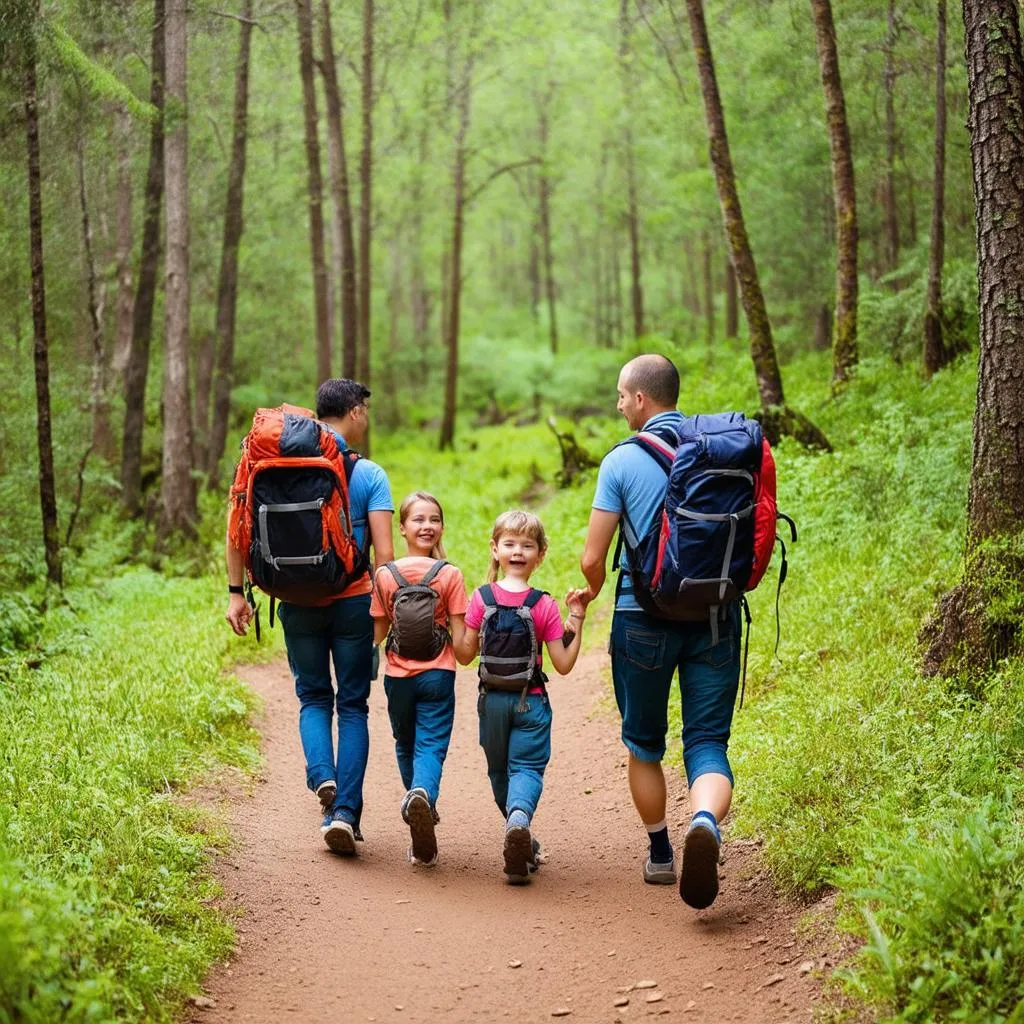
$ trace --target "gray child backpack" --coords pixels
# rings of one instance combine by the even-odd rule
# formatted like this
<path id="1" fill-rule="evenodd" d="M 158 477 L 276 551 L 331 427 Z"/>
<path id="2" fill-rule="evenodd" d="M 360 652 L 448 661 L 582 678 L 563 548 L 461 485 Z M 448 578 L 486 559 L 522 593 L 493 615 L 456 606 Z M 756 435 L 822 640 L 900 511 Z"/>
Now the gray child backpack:
<path id="1" fill-rule="evenodd" d="M 386 643 L 387 651 L 409 660 L 428 662 L 438 657 L 451 640 L 448 630 L 436 623 L 436 607 L 441 595 L 430 584 L 448 563 L 444 560 L 436 560 L 419 583 L 410 583 L 401 573 L 394 561 L 387 562 L 386 566 L 399 586 L 394 595 L 391 627 Z"/>

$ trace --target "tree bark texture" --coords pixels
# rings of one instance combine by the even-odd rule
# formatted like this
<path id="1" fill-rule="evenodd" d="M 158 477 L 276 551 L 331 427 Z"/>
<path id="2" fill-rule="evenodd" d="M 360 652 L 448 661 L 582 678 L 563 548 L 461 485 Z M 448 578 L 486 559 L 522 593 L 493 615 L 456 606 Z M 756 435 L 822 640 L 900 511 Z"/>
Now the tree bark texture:
<path id="1" fill-rule="evenodd" d="M 538 177 L 539 213 L 545 272 L 545 291 L 548 309 L 549 327 L 549 342 L 552 353 L 558 354 L 558 335 L 556 301 L 556 288 L 553 270 L 553 254 L 550 203 L 551 185 L 548 168 L 546 164 L 549 126 L 548 119 L 548 104 L 551 98 L 551 89 L 543 101 L 539 122 L 539 130 L 542 161 Z"/>
<path id="2" fill-rule="evenodd" d="M 945 79 L 946 73 L 946 0 L 937 0 L 936 83 L 936 114 L 933 189 L 927 303 L 924 325 L 923 363 L 925 375 L 929 378 L 949 361 L 949 354 L 943 340 L 942 285 L 942 274 L 944 259 L 944 207 L 945 173 L 946 99 Z"/>
<path id="3" fill-rule="evenodd" d="M 132 201 L 133 193 L 131 171 L 131 114 L 122 106 L 118 106 L 116 116 L 117 166 L 115 248 L 115 270 L 117 289 L 112 369 L 120 375 L 127 368 L 132 343 L 134 292 L 132 257 Z"/>
<path id="4" fill-rule="evenodd" d="M 328 275 L 325 259 L 321 169 L 314 73 L 311 0 L 296 0 L 300 74 L 302 82 L 310 233 L 317 345 L 317 372 L 318 382 L 331 377 L 331 343 L 328 326 L 327 292 L 328 288 Z"/>
<path id="5" fill-rule="evenodd" d="M 852 152 L 839 66 L 836 37 L 830 0 L 810 0 L 814 21 L 820 72 L 826 103 L 831 158 L 836 225 L 837 258 L 833 356 L 833 384 L 840 387 L 848 379 L 858 360 L 857 337 L 857 256 L 858 232 Z"/>
<path id="6" fill-rule="evenodd" d="M 164 181 L 165 0 L 154 0 L 154 20 L 151 49 L 151 82 L 150 101 L 158 114 L 151 127 L 149 160 L 144 205 L 143 232 L 137 290 L 133 310 L 131 348 L 124 378 L 125 406 L 122 445 L 122 507 L 131 515 L 139 514 L 141 497 L 141 471 L 145 410 L 145 399 L 160 251 L 160 229 Z"/>
<path id="7" fill-rule="evenodd" d="M 725 334 L 727 338 L 735 338 L 738 333 L 738 299 L 736 275 L 727 252 L 725 264 L 726 300 L 726 311 Z"/>
<path id="8" fill-rule="evenodd" d="M 344 111 L 334 51 L 329 0 L 321 0 L 322 62 L 321 66 L 325 90 L 328 128 L 329 160 L 334 211 L 334 254 L 340 292 L 342 349 L 342 377 L 356 379 L 359 330 L 357 295 L 357 274 L 348 168 L 344 137 Z"/>
<path id="9" fill-rule="evenodd" d="M 225 450 L 233 380 L 236 312 L 238 285 L 238 254 L 244 226 L 244 183 L 247 159 L 249 82 L 253 5 L 253 0 L 245 0 L 243 6 L 235 84 L 232 149 L 227 192 L 215 331 L 216 361 L 213 384 L 213 413 L 206 467 L 209 489 L 216 489 L 219 484 L 219 466 Z"/>
<path id="10" fill-rule="evenodd" d="M 888 271 L 894 271 L 898 265 L 900 241 L 897 203 L 895 166 L 897 145 L 896 135 L 895 94 L 896 71 L 895 66 L 895 49 L 897 34 L 895 0 L 888 0 L 884 79 L 886 115 L 886 191 L 885 198 L 887 255 Z"/>
<path id="11" fill-rule="evenodd" d="M 626 216 L 630 245 L 631 296 L 634 338 L 641 338 L 645 332 L 639 223 L 638 194 L 634 142 L 630 122 L 632 115 L 632 81 L 630 65 L 630 37 L 629 0 L 620 0 L 620 59 L 625 95 L 624 105 L 626 116 L 623 135 L 623 141 L 627 189 L 627 207 Z"/>
<path id="12" fill-rule="evenodd" d="M 168 130 L 165 143 L 165 192 L 167 245 L 165 287 L 165 335 L 163 369 L 163 436 L 160 513 L 158 536 L 164 544 L 174 534 L 195 535 L 197 515 L 195 488 L 192 477 L 193 457 L 189 392 L 189 316 L 190 310 L 188 189 L 187 24 L 186 0 L 168 0 L 166 14 L 166 56 L 165 81 L 168 106 Z"/>
<path id="13" fill-rule="evenodd" d="M 49 362 L 46 320 L 39 130 L 37 106 L 38 102 L 35 41 L 31 39 L 27 44 L 23 79 L 26 126 L 30 248 L 31 296 L 34 336 L 34 369 L 35 373 L 40 506 L 48 581 L 62 587 L 62 570 L 57 511 L 49 382 Z"/>
<path id="14" fill-rule="evenodd" d="M 362 146 L 360 160 L 359 257 L 359 296 L 358 309 L 359 339 L 357 365 L 358 379 L 368 387 L 370 383 L 371 325 L 371 292 L 372 280 L 371 257 L 372 204 L 373 118 L 374 90 L 373 67 L 374 45 L 374 0 L 363 0 L 363 42 L 361 88 L 362 112 Z"/>
<path id="15" fill-rule="evenodd" d="M 457 98 L 458 120 L 453 167 L 453 213 L 447 297 L 446 345 L 447 361 L 444 404 L 439 444 L 440 450 L 453 447 L 457 399 L 458 357 L 460 323 L 461 267 L 465 197 L 466 143 L 470 122 L 472 83 L 472 58 L 467 58 Z"/>
<path id="16" fill-rule="evenodd" d="M 713 341 L 715 326 L 714 309 L 711 241 L 708 232 L 704 232 L 703 242 L 703 275 L 705 322 L 705 341 L 709 344 Z"/>

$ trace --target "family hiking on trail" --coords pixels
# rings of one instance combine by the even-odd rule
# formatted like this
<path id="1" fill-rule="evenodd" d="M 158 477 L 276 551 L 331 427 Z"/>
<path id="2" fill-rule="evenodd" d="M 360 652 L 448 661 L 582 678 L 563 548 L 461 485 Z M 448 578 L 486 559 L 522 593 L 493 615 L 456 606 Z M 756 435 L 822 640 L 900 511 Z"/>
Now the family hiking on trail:
<path id="1" fill-rule="evenodd" d="M 528 883 L 545 858 L 532 826 L 551 754 L 552 711 L 544 658 L 562 676 L 571 672 L 579 656 L 587 607 L 605 586 L 607 556 L 615 539 L 616 592 L 609 648 L 632 798 L 649 839 L 641 874 L 647 884 L 678 885 L 682 899 L 697 910 L 711 905 L 718 893 L 719 825 L 732 803 L 733 777 L 727 754 L 733 711 L 740 688 L 742 613 L 749 619 L 744 596 L 764 575 L 776 538 L 775 465 L 758 423 L 737 413 L 687 417 L 678 411 L 679 375 L 670 359 L 650 353 L 627 362 L 617 379 L 618 409 L 634 433 L 611 450 L 601 463 L 580 565 L 586 585 L 567 592 L 565 619 L 556 600 L 532 582 L 549 548 L 543 524 L 533 513 L 511 509 L 497 516 L 491 536 L 489 580 L 467 596 L 463 573 L 444 556 L 444 507 L 429 490 L 414 491 L 399 506 L 399 529 L 407 553 L 394 559 L 391 492 L 385 470 L 353 449 L 365 443 L 371 393 L 355 380 L 329 379 L 318 390 L 315 411 L 288 405 L 256 412 L 230 494 L 226 549 L 230 626 L 243 636 L 256 616 L 253 585 L 271 595 L 270 619 L 277 607 L 300 708 L 299 727 L 308 787 L 319 799 L 324 843 L 338 855 L 357 854 L 368 751 L 368 700 L 380 643 L 384 643 L 384 685 L 404 797 L 399 810 L 410 831 L 409 862 L 426 868 L 438 863 L 439 793 L 454 722 L 456 665 L 478 660 L 479 740 L 495 801 L 503 818 L 504 875 L 511 884 Z M 682 715 L 682 739 L 691 815 L 678 863 L 666 820 L 666 782 L 663 770 L 672 679 L 678 671 Z"/>

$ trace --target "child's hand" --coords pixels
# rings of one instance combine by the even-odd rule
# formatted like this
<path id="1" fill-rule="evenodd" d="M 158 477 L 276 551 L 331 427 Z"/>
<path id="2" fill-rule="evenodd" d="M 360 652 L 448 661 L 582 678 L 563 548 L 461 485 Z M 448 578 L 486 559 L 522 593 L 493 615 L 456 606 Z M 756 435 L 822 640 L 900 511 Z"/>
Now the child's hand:
<path id="1" fill-rule="evenodd" d="M 578 622 L 582 621 L 586 613 L 585 589 L 575 588 L 568 591 L 565 599 L 569 614 L 575 617 Z"/>

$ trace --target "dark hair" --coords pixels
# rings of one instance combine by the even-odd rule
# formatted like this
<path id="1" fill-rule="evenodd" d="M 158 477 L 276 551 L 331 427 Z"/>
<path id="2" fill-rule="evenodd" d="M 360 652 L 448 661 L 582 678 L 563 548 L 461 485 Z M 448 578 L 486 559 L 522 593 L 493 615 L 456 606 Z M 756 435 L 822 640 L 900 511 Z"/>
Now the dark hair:
<path id="1" fill-rule="evenodd" d="M 318 419 L 343 417 L 353 409 L 365 403 L 372 393 L 363 384 L 347 378 L 332 378 L 326 380 L 319 386 L 316 397 L 316 414 Z"/>
<path id="2" fill-rule="evenodd" d="M 637 357 L 625 365 L 626 379 L 630 391 L 643 393 L 660 406 L 673 409 L 678 401 L 680 386 L 680 379 L 678 371 L 670 359 L 660 354 L 646 354 Z"/>

